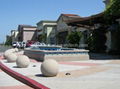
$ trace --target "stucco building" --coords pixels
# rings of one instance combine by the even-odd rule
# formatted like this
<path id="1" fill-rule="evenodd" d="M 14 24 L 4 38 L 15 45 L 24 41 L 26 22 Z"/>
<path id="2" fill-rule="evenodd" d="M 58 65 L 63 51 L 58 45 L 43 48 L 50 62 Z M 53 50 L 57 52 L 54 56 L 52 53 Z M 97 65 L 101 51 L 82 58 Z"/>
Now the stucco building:
<path id="1" fill-rule="evenodd" d="M 56 44 L 56 25 L 57 25 L 56 21 L 44 20 L 37 23 L 37 33 L 38 41 L 48 44 Z"/>
<path id="2" fill-rule="evenodd" d="M 63 44 L 61 45 L 67 44 L 67 42 L 66 38 L 69 33 L 75 29 L 73 28 L 72 27 L 67 25 L 66 22 L 66 21 L 73 20 L 79 18 L 80 18 L 80 16 L 75 14 L 61 14 L 58 19 L 57 22 L 57 34 L 56 32 L 57 36 L 57 44 Z"/>
<path id="3" fill-rule="evenodd" d="M 26 25 L 19 25 L 18 28 L 18 33 L 19 31 L 18 37 L 18 41 L 22 41 L 20 42 L 25 41 L 23 42 L 32 41 L 36 41 L 37 39 L 36 40 L 37 36 L 37 33 L 36 26 Z"/>
<path id="4" fill-rule="evenodd" d="M 14 42 L 18 41 L 18 32 L 19 34 L 18 30 L 11 30 L 11 36 L 12 42 Z"/>
<path id="5" fill-rule="evenodd" d="M 76 20 L 69 21 L 68 24 L 68 25 L 79 28 L 80 27 L 84 27 L 88 29 L 90 31 L 94 31 L 96 30 L 97 32 L 96 37 L 97 35 L 99 40 L 97 40 L 95 41 L 99 42 L 96 44 L 100 46 L 100 47 L 97 48 L 101 50 L 105 47 L 102 48 L 100 45 L 102 43 L 102 42 L 106 44 L 103 45 L 106 46 L 105 51 L 108 52 L 113 51 L 117 51 L 118 49 L 117 50 L 118 46 L 117 48 L 118 44 L 118 41 L 116 37 L 116 33 L 118 29 L 119 24 L 118 26 L 120 20 L 119 19 L 120 17 L 114 17 L 114 21 L 115 20 L 113 24 L 106 25 L 108 24 L 104 23 L 107 21 L 105 21 L 106 19 L 104 17 L 104 12 L 101 13 L 87 17 L 80 18 Z M 106 7 L 109 5 L 110 1 L 111 0 L 106 0 L 102 1 L 104 2 Z M 91 35 L 93 35 L 92 33 Z M 99 45 L 98 43 L 99 43 L 100 43 Z"/>
<path id="6" fill-rule="evenodd" d="M 72 14 L 61 14 L 58 19 L 57 22 L 57 44 L 59 44 L 65 46 L 71 46 L 69 45 L 74 46 L 77 44 L 68 44 L 67 36 L 72 32 L 73 32 L 77 31 L 82 33 L 82 35 L 81 39 L 79 43 L 79 48 L 85 48 L 87 46 L 86 42 L 87 36 L 88 38 L 88 33 L 89 33 L 88 29 L 83 26 L 78 26 L 80 27 L 76 26 L 71 26 L 67 24 L 69 21 L 74 21 L 75 19 L 75 21 L 79 19 L 80 19 L 84 18 L 79 16 L 80 15 Z"/>

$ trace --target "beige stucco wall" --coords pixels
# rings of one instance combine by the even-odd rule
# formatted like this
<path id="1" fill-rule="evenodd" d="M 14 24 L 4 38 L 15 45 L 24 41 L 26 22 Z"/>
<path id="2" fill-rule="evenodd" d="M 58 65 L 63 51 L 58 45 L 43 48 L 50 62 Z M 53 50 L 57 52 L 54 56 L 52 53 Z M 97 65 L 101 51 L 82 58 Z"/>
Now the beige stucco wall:
<path id="1" fill-rule="evenodd" d="M 26 27 L 24 27 L 23 30 L 23 41 L 26 42 L 29 40 L 33 40 L 33 38 L 36 33 L 36 27 L 30 27 L 32 28 Z"/>
<path id="2" fill-rule="evenodd" d="M 16 30 L 12 30 L 11 33 L 12 38 L 12 42 L 18 41 L 18 33 L 20 33 Z"/>
<path id="3" fill-rule="evenodd" d="M 59 32 L 66 31 L 71 28 L 63 21 L 67 20 L 67 17 L 63 16 L 58 20 L 57 25 L 57 31 Z"/>
<path id="4" fill-rule="evenodd" d="M 32 40 L 33 36 L 35 33 L 35 31 L 24 31 L 23 34 L 23 41 L 26 42 L 29 40 Z"/>
<path id="5" fill-rule="evenodd" d="M 54 22 L 48 21 L 49 22 L 45 21 L 42 21 L 37 24 L 37 29 L 40 30 L 42 30 L 36 34 L 39 35 L 46 34 L 47 35 L 46 39 L 46 43 L 49 44 L 51 44 L 51 37 L 55 37 L 55 33 L 56 35 L 55 31 L 56 29 L 55 28 L 57 24 L 58 23 Z"/>
<path id="6" fill-rule="evenodd" d="M 53 23 L 47 22 L 49 23 L 44 22 L 40 24 L 37 24 L 37 29 L 39 30 L 43 29 L 45 25 L 57 25 L 57 23 Z"/>
<path id="7" fill-rule="evenodd" d="M 37 33 L 39 34 L 37 35 L 43 34 L 43 32 L 47 33 L 46 32 L 45 30 L 44 32 L 45 28 L 43 28 L 47 25 L 52 25 L 50 26 L 57 25 L 57 23 L 49 23 L 51 22 L 46 23 L 48 22 L 44 22 L 40 24 L 37 24 L 37 29 L 42 31 Z"/>
<path id="8" fill-rule="evenodd" d="M 72 32 L 73 31 L 79 31 L 83 33 L 83 36 L 81 37 L 80 44 L 83 48 L 83 46 L 86 47 L 87 45 L 86 43 L 85 45 L 85 40 L 86 40 L 84 36 L 84 31 L 89 30 L 87 28 L 79 27 L 75 28 L 77 27 L 68 26 L 65 21 L 70 20 L 72 19 L 65 16 L 61 16 L 58 21 L 57 28 L 57 32 L 60 33 L 58 32 L 63 32 L 68 31 L 68 34 Z M 59 39 L 59 38 L 58 37 L 58 39 Z"/>
<path id="9" fill-rule="evenodd" d="M 53 27 L 55 26 L 51 27 L 47 27 L 46 32 L 47 32 L 47 36 L 46 43 L 49 44 L 54 43 L 56 42 L 51 42 L 52 40 L 51 39 L 55 38 L 55 33 L 56 35 L 55 30 L 57 30 Z"/>
<path id="10" fill-rule="evenodd" d="M 36 28 L 25 28 L 22 30 L 36 30 Z"/>
<path id="11" fill-rule="evenodd" d="M 48 25 L 56 25 L 58 23 L 51 23 L 47 22 L 49 23 L 43 23 L 43 26 Z"/>

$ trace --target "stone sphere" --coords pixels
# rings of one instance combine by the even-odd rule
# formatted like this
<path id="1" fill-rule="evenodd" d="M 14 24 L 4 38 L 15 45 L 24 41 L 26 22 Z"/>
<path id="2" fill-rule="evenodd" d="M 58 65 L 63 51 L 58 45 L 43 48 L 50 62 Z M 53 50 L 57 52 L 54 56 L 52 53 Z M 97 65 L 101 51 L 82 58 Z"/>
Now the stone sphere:
<path id="1" fill-rule="evenodd" d="M 19 55 L 16 61 L 17 66 L 21 68 L 25 68 L 29 66 L 30 62 L 29 58 L 28 57 L 24 55 L 20 55 L 20 57 Z"/>
<path id="2" fill-rule="evenodd" d="M 11 53 L 15 52 L 15 49 L 9 49 L 6 51 L 13 52 Z"/>
<path id="3" fill-rule="evenodd" d="M 16 62 L 17 56 L 13 53 L 9 53 L 7 56 L 7 61 L 10 62 Z"/>
<path id="4" fill-rule="evenodd" d="M 18 52 L 19 51 L 18 48 L 14 48 L 15 52 Z"/>
<path id="5" fill-rule="evenodd" d="M 44 61 L 41 65 L 41 71 L 43 75 L 48 77 L 52 77 L 57 75 L 59 70 L 58 65 L 58 64 L 55 60 L 51 59 L 48 59 Z"/>
<path id="6" fill-rule="evenodd" d="M 4 57 L 7 58 L 7 56 L 11 53 L 13 53 L 9 50 L 8 50 L 4 52 Z"/>

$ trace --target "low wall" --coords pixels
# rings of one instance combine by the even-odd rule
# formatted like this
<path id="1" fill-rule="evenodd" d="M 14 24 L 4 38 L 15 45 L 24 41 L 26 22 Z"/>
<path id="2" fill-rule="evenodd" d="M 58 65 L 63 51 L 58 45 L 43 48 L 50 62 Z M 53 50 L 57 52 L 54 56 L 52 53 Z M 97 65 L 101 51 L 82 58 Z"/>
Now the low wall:
<path id="1" fill-rule="evenodd" d="M 56 50 L 51 51 L 45 50 L 37 50 L 29 49 L 25 49 L 24 54 L 31 58 L 35 59 L 39 61 L 44 61 L 46 59 L 55 59 L 57 61 L 70 61 L 85 60 L 89 60 L 89 57 L 88 52 L 90 51 L 86 50 L 60 50 L 56 51 Z"/>

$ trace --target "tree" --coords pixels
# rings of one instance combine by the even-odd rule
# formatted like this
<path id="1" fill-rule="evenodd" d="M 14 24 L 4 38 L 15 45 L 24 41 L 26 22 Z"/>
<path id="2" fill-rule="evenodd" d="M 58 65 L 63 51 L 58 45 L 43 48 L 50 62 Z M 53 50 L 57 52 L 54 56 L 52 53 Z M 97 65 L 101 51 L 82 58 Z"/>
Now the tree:
<path id="1" fill-rule="evenodd" d="M 107 21 L 107 23 L 113 23 L 114 22 L 116 17 L 120 17 L 120 0 L 111 0 L 105 11 L 105 18 Z"/>
<path id="2" fill-rule="evenodd" d="M 39 35 L 38 38 L 39 42 L 44 42 L 45 44 L 47 35 L 45 34 L 41 34 L 43 35 Z"/>
<path id="3" fill-rule="evenodd" d="M 120 35 L 119 37 L 120 33 L 120 25 L 119 25 L 117 21 L 116 23 L 116 19 L 120 18 L 120 0 L 111 0 L 104 13 L 105 13 L 105 17 L 104 15 L 106 22 L 106 24 L 109 26 L 116 24 L 117 26 L 117 28 L 113 28 L 114 30 L 112 31 L 114 32 L 110 31 L 115 34 L 113 35 L 114 37 L 115 43 L 114 43 L 117 50 L 113 50 L 113 53 L 115 51 L 119 53 L 120 55 Z"/>
<path id="4" fill-rule="evenodd" d="M 88 45 L 88 49 L 92 52 L 99 52 L 97 53 L 101 52 L 105 52 L 106 48 L 105 42 L 106 44 L 106 39 L 107 39 L 105 35 L 106 33 L 106 31 L 102 28 L 98 28 L 100 29 L 95 29 L 91 34 L 88 39 L 88 43 L 87 41 Z"/>
<path id="5" fill-rule="evenodd" d="M 7 36 L 7 38 L 5 44 L 6 45 L 12 45 L 12 37 L 11 36 Z"/>
<path id="6" fill-rule="evenodd" d="M 75 31 L 77 32 L 71 32 L 67 37 L 68 43 L 72 44 L 73 47 L 75 47 L 75 45 L 79 46 L 79 43 L 82 36 L 82 34 L 83 33 L 79 32 Z"/>

